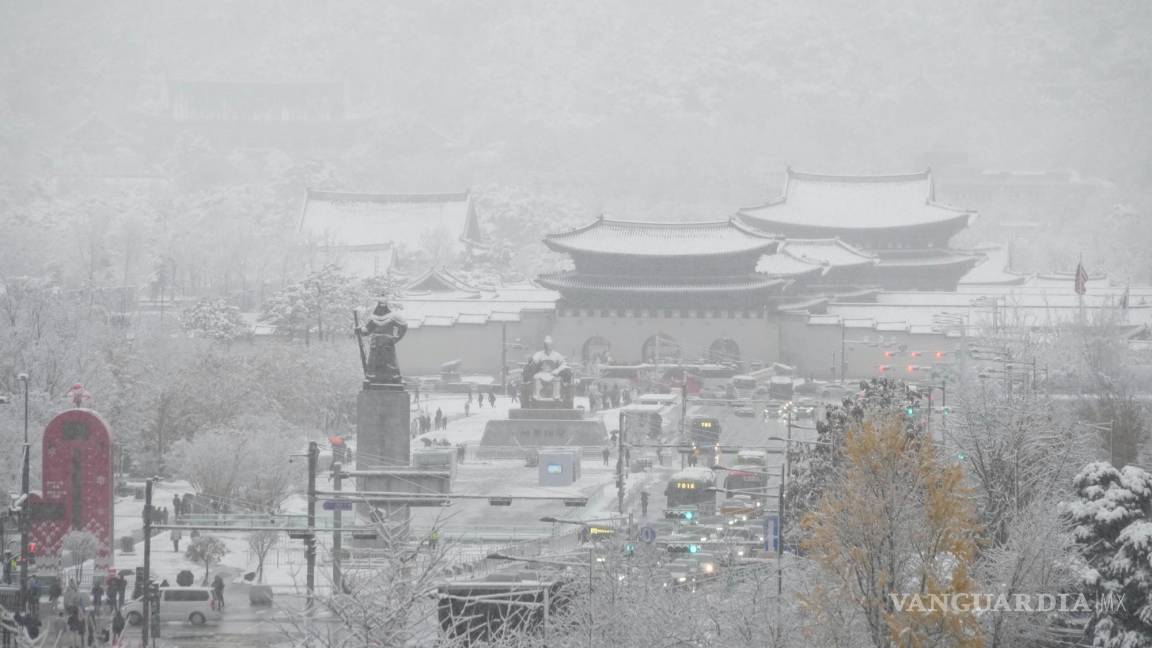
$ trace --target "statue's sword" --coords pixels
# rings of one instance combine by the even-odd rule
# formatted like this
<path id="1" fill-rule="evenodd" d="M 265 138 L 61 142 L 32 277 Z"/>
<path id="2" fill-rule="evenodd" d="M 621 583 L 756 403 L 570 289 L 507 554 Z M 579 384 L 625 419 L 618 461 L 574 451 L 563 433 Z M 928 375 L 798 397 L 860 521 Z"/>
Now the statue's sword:
<path id="1" fill-rule="evenodd" d="M 362 364 L 362 368 L 365 373 L 367 372 L 367 361 L 362 339 L 359 333 L 360 327 L 358 317 L 358 313 L 354 308 L 353 313 L 355 329 L 355 334 L 358 344 L 360 357 Z"/>

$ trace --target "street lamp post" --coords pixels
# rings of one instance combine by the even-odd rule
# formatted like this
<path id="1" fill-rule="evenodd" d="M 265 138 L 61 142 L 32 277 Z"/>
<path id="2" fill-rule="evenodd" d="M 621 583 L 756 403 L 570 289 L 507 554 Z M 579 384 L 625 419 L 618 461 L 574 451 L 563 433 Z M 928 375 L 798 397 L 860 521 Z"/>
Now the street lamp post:
<path id="1" fill-rule="evenodd" d="M 23 456 L 21 486 L 21 493 L 25 503 L 21 508 L 19 518 L 19 524 L 21 543 L 20 553 L 21 555 L 20 590 L 18 606 L 22 612 L 26 612 L 28 608 L 27 596 L 28 578 L 28 508 L 27 499 L 30 488 L 30 456 L 29 427 L 29 375 L 25 373 L 20 373 L 17 378 L 23 383 L 24 391 L 23 448 Z"/>

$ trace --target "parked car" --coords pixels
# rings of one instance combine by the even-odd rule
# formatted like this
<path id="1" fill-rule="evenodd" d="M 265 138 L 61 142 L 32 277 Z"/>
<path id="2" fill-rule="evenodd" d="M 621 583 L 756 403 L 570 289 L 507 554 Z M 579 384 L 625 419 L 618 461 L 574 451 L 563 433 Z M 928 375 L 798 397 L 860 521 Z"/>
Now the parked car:
<path id="1" fill-rule="evenodd" d="M 208 620 L 219 621 L 221 615 L 213 603 L 211 589 L 206 587 L 178 587 L 160 589 L 159 619 L 161 622 L 170 621 L 183 621 L 196 625 L 204 625 Z M 129 625 L 138 626 L 143 623 L 143 598 L 126 603 L 123 611 Z"/>
<path id="2" fill-rule="evenodd" d="M 756 412 L 752 407 L 744 406 L 738 406 L 733 412 L 736 416 L 741 417 L 756 417 Z"/>

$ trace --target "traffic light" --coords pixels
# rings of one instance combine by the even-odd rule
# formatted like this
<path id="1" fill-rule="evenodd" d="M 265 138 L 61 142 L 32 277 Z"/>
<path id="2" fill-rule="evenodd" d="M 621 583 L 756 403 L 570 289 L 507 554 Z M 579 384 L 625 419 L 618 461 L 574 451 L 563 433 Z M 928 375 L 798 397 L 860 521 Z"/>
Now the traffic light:
<path id="1" fill-rule="evenodd" d="M 627 555 L 634 555 L 636 547 L 635 543 L 624 543 L 624 553 Z"/>
<path id="2" fill-rule="evenodd" d="M 888 365 L 879 365 L 878 370 L 881 374 L 887 371 L 889 367 Z"/>
<path id="3" fill-rule="evenodd" d="M 910 356 L 914 358 L 917 358 L 921 356 L 921 352 L 919 351 L 912 351 L 911 353 L 910 351 Z"/>
<path id="4" fill-rule="evenodd" d="M 894 352 L 890 351 L 885 351 L 884 353 L 884 357 L 887 358 L 891 358 L 894 356 Z"/>
<path id="5" fill-rule="evenodd" d="M 912 405 L 906 406 L 905 412 L 908 417 L 914 417 L 918 414 L 918 409 Z"/>
<path id="6" fill-rule="evenodd" d="M 914 365 L 908 364 L 910 365 L 907 365 L 906 369 L 908 373 L 913 373 L 916 369 L 915 365 Z"/>
<path id="7" fill-rule="evenodd" d="M 665 519 L 691 521 L 695 517 L 693 511 L 665 511 Z"/>
<path id="8" fill-rule="evenodd" d="M 512 502 L 512 498 L 502 497 L 489 497 L 489 506 L 511 506 Z"/>
<path id="9" fill-rule="evenodd" d="M 38 544 L 35 542 L 28 542 L 27 552 L 28 556 L 27 555 L 28 564 L 31 566 L 36 564 L 36 557 L 38 548 Z"/>
<path id="10" fill-rule="evenodd" d="M 945 353 L 942 351 L 936 351 L 934 355 L 936 359 L 941 359 L 944 357 Z"/>
<path id="11" fill-rule="evenodd" d="M 678 554 L 696 554 L 701 550 L 698 544 L 686 544 L 684 545 L 668 545 L 667 549 L 669 553 Z"/>

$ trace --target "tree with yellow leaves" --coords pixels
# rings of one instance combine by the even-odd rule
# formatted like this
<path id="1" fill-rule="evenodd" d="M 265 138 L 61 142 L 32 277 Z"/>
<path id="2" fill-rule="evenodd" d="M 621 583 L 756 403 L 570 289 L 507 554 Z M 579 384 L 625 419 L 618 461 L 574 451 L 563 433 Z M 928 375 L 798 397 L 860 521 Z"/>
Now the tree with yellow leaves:
<path id="1" fill-rule="evenodd" d="M 968 573 L 977 550 L 978 522 L 960 467 L 941 464 L 930 441 L 908 429 L 897 417 L 867 418 L 850 426 L 845 437 L 843 463 L 819 504 L 802 522 L 809 534 L 803 546 L 824 573 L 827 581 L 805 602 L 818 619 L 847 604 L 858 610 L 874 646 L 878 648 L 969 647 L 983 645 L 981 626 L 969 606 L 954 603 L 969 601 L 974 583 Z"/>

